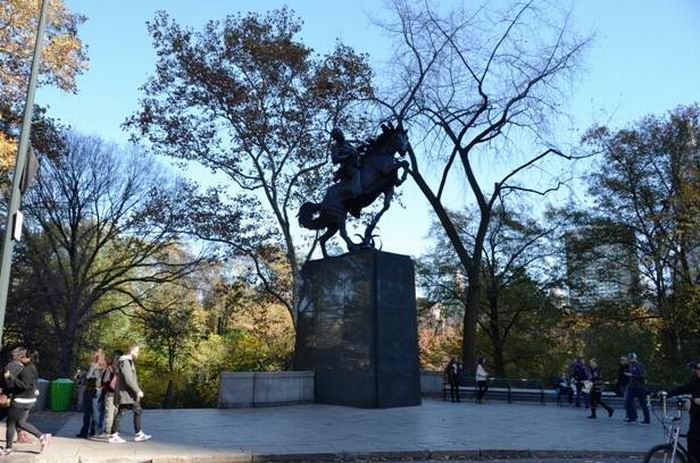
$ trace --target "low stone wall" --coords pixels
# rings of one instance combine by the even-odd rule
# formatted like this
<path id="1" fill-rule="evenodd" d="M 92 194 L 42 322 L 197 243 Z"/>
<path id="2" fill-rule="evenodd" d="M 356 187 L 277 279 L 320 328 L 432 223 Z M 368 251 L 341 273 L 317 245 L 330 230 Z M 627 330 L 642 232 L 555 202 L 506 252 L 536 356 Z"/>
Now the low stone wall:
<path id="1" fill-rule="evenodd" d="M 287 371 L 283 372 L 221 372 L 218 408 L 239 408 L 314 403 L 314 373 L 310 371 Z M 422 397 L 435 397 L 442 396 L 443 386 L 443 376 L 442 372 L 422 371 L 420 378 Z"/>
<path id="2" fill-rule="evenodd" d="M 443 392 L 443 375 L 441 372 L 425 371 L 421 371 L 421 375 L 420 379 L 421 385 L 421 392 L 422 396 L 426 397 L 442 396 Z"/>
<path id="3" fill-rule="evenodd" d="M 282 372 L 222 372 L 220 379 L 218 408 L 237 408 L 284 405 L 307 403 L 314 403 L 314 373 L 310 371 L 286 371 Z"/>

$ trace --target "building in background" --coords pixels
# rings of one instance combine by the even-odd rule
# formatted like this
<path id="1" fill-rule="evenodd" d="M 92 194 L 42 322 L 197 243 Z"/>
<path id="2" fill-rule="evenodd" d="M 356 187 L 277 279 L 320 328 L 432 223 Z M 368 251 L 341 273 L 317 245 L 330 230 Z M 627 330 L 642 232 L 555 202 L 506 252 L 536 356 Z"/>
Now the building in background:
<path id="1" fill-rule="evenodd" d="M 565 239 L 569 303 L 574 310 L 585 311 L 606 307 L 611 307 L 638 303 L 639 285 L 640 278 L 637 255 L 635 251 L 635 235 L 632 229 L 619 224 L 601 223 L 577 228 L 566 232 Z"/>

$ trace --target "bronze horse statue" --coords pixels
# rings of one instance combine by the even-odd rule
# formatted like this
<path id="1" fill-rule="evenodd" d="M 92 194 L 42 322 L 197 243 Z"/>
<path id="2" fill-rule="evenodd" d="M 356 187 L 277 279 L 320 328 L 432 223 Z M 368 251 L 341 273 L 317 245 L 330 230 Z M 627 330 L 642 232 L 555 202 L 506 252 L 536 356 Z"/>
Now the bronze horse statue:
<path id="1" fill-rule="evenodd" d="M 405 156 L 409 146 L 407 133 L 400 122 L 395 127 L 390 123 L 381 125 L 382 133 L 359 148 L 360 153 L 361 193 L 355 197 L 349 197 L 344 193 L 341 183 L 336 183 L 329 187 L 320 203 L 306 202 L 301 206 L 298 214 L 300 226 L 312 230 L 327 229 L 319 240 L 323 256 L 327 258 L 326 242 L 338 231 L 346 243 L 349 251 L 374 246 L 372 233 L 382 215 L 388 210 L 394 193 L 394 188 L 402 184 L 407 178 L 409 163 L 405 160 L 396 160 L 395 155 Z M 382 209 L 376 214 L 366 228 L 362 242 L 358 244 L 354 243 L 347 234 L 346 225 L 347 213 L 359 218 L 362 209 L 370 205 L 382 194 L 384 201 Z M 400 176 L 399 169 L 404 169 Z"/>

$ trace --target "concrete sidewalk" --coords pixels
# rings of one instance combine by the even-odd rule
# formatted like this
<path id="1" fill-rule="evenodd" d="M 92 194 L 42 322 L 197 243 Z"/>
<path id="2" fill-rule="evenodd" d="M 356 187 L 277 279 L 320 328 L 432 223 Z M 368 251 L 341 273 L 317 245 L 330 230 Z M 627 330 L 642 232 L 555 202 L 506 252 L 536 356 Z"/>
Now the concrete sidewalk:
<path id="1" fill-rule="evenodd" d="M 663 439 L 662 427 L 657 423 L 647 425 L 623 423 L 620 409 L 612 419 L 605 414 L 596 420 L 586 419 L 587 410 L 567 407 L 495 403 L 481 405 L 425 400 L 423 406 L 380 410 L 372 410 L 320 405 L 308 405 L 255 409 L 147 410 L 144 414 L 144 430 L 155 437 L 147 443 L 110 444 L 73 438 L 81 425 L 81 417 L 76 414 L 60 431 L 45 454 L 39 456 L 21 452 L 33 450 L 38 447 L 16 444 L 17 455 L 6 461 L 74 462 L 165 461 L 262 461 L 366 459 L 372 457 L 427 459 L 454 457 L 468 458 L 491 457 L 561 456 L 565 455 L 582 456 L 602 454 L 609 456 L 640 454 Z M 122 429 L 132 432 L 131 419 L 127 415 Z M 131 432 L 122 436 L 130 440 Z"/>

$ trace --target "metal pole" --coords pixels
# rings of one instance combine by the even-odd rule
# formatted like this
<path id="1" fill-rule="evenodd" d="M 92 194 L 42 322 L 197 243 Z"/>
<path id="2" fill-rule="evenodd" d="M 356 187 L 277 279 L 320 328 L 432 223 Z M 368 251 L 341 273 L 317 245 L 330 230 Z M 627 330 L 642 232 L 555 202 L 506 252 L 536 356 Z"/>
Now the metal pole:
<path id="1" fill-rule="evenodd" d="M 4 323 L 9 286 L 13 247 L 13 233 L 14 223 L 21 201 L 20 183 L 27 161 L 30 143 L 30 136 L 35 90 L 40 66 L 47 7 L 50 0 L 41 0 L 39 23 L 37 31 L 31 70 L 20 136 L 20 140 L 17 154 L 12 184 L 10 199 L 8 206 L 4 240 L 0 270 L 0 347 L 2 343 L 2 337 L 4 329 Z"/>

